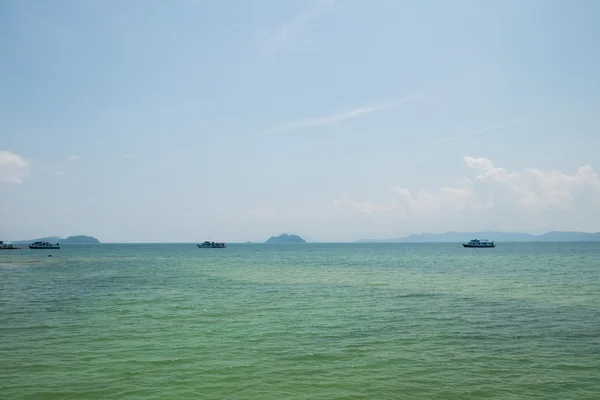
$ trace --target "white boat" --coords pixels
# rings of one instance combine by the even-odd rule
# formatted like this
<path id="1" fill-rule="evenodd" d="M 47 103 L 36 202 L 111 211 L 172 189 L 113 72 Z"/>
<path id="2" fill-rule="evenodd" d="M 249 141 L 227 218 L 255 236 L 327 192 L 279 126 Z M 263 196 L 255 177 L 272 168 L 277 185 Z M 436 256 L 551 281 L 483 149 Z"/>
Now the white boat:
<path id="1" fill-rule="evenodd" d="M 206 241 L 204 242 L 196 245 L 200 248 L 223 248 L 227 247 L 225 243 L 220 242 L 216 242 Z"/>
<path id="2" fill-rule="evenodd" d="M 9 242 L 6 242 L 0 241 L 0 250 L 17 250 L 21 248 L 13 244 Z"/>
<path id="3" fill-rule="evenodd" d="M 493 241 L 489 241 L 486 239 L 480 240 L 476 239 L 472 239 L 474 240 L 471 240 L 467 243 L 462 243 L 463 247 L 472 248 L 494 248 L 495 246 L 494 242 Z"/>

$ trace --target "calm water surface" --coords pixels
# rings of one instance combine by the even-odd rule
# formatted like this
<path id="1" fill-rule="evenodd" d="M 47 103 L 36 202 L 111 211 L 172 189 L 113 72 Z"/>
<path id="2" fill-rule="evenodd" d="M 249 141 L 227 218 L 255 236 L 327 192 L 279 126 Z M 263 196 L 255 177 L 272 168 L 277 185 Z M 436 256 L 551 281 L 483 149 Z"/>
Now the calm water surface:
<path id="1" fill-rule="evenodd" d="M 10 399 L 400 399 L 600 399 L 600 243 L 505 244 L 493 249 L 466 249 L 450 244 L 366 244 L 232 245 L 226 249 L 197 249 L 194 244 L 66 246 L 59 251 L 0 251 L 0 399 Z"/>

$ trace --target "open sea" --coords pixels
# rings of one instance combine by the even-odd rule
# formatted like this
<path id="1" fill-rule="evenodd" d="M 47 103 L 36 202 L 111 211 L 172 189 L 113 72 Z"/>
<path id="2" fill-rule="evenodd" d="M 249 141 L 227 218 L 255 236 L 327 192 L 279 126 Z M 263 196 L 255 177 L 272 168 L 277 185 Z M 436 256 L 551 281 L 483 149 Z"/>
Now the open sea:
<path id="1" fill-rule="evenodd" d="M 64 246 L 59 250 L 0 251 L 0 399 L 417 399 L 600 399 L 600 243 L 499 243 L 495 249 L 464 249 L 458 244 L 385 244 L 306 244 L 296 245 L 234 244 L 225 249 L 199 249 L 193 244 L 113 244 Z"/>

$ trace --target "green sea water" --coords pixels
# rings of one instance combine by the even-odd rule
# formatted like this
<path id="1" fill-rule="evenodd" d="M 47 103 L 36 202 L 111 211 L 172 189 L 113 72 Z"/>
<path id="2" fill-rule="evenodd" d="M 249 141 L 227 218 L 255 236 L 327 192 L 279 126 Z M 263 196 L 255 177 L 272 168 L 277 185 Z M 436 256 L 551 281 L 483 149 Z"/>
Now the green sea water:
<path id="1" fill-rule="evenodd" d="M 600 243 L 504 243 L 493 249 L 464 249 L 458 244 L 375 244 L 231 245 L 226 249 L 197 249 L 194 244 L 66 246 L 54 251 L 0 251 L 0 399 L 492 399 L 600 399 Z"/>

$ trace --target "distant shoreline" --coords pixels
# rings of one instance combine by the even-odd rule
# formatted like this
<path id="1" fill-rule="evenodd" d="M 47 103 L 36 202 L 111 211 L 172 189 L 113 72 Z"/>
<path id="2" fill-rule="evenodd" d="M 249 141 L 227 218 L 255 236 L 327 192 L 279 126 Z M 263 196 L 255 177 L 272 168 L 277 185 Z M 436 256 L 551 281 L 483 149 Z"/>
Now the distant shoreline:
<path id="1" fill-rule="evenodd" d="M 336 244 L 355 245 L 388 245 L 443 244 L 455 244 L 464 242 L 462 241 L 392 241 L 376 240 L 370 241 L 330 241 L 308 242 L 304 245 L 332 245 Z M 113 242 L 91 243 L 71 243 L 65 246 L 100 245 L 188 245 L 195 246 L 198 242 L 152 242 Z M 510 241 L 502 241 L 494 240 L 495 243 L 512 244 L 529 244 L 540 243 L 544 244 L 561 243 L 600 243 L 600 240 L 584 240 L 580 241 L 574 240 L 562 240 L 528 241 L 524 240 Z M 288 245 L 291 243 L 274 243 L 254 242 L 250 243 L 246 242 L 237 242 L 225 242 L 229 245 L 240 246 L 264 246 L 269 245 L 271 248 L 273 245 L 280 246 Z"/>
<path id="2" fill-rule="evenodd" d="M 378 242 L 397 243 L 445 243 L 464 242 L 473 239 L 486 239 L 498 242 L 595 242 L 600 241 L 600 232 L 595 233 L 574 231 L 569 232 L 565 231 L 553 231 L 537 235 L 533 234 L 516 232 L 505 232 L 484 231 L 480 232 L 460 232 L 430 233 L 416 234 L 396 239 L 363 239 L 355 241 L 361 243 L 374 243 Z"/>
<path id="3" fill-rule="evenodd" d="M 294 243 L 319 244 L 348 244 L 352 243 L 359 244 L 388 243 L 459 243 L 466 242 L 472 239 L 487 239 L 499 243 L 530 243 L 541 242 L 554 243 L 585 242 L 600 242 L 600 232 L 560 231 L 554 231 L 541 234 L 534 234 L 514 232 L 481 231 L 483 232 L 454 232 L 413 234 L 405 237 L 385 239 L 367 239 L 332 241 L 305 240 L 299 235 L 284 235 L 274 236 L 267 240 L 268 244 L 287 244 Z M 18 245 L 26 245 L 36 241 L 47 241 L 51 243 L 58 242 L 62 245 L 93 244 L 196 244 L 196 241 L 114 241 L 102 242 L 91 236 L 78 235 L 65 238 L 54 236 L 36 239 L 5 241 Z M 249 242 L 246 240 L 232 241 L 227 244 L 250 245 L 267 244 L 260 240 Z"/>
<path id="4" fill-rule="evenodd" d="M 57 236 L 44 237 L 40 238 L 25 240 L 13 240 L 12 243 L 17 244 L 23 245 L 28 244 L 35 242 L 41 242 L 60 243 L 61 245 L 80 244 L 98 244 L 101 242 L 96 238 L 91 236 L 81 235 L 77 235 L 75 236 L 70 236 L 66 238 L 62 238 Z"/>

